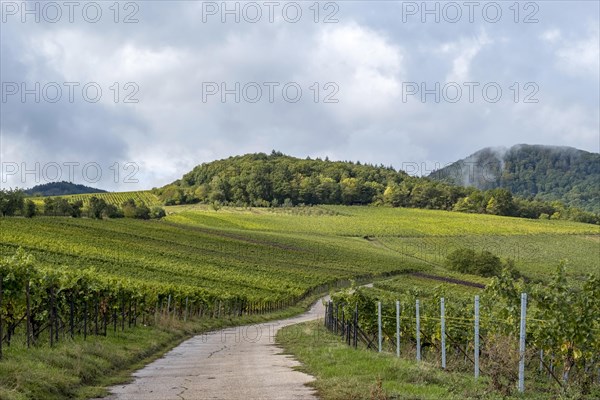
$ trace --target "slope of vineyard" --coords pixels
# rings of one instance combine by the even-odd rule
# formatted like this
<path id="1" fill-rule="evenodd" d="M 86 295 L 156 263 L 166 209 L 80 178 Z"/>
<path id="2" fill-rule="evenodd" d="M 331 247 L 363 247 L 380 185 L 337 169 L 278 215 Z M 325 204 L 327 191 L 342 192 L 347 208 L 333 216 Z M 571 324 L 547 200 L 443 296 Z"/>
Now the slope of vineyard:
<path id="1" fill-rule="evenodd" d="M 150 207 L 153 206 L 158 206 L 163 203 L 150 191 L 145 191 L 117 192 L 94 193 L 58 196 L 49 196 L 52 197 L 61 197 L 69 200 L 70 201 L 76 201 L 81 200 L 86 208 L 91 197 L 96 197 L 105 200 L 108 204 L 113 204 L 117 206 L 121 206 L 123 202 L 129 199 L 133 199 L 139 204 L 143 204 Z M 44 197 L 33 197 L 32 200 L 39 205 L 43 205 Z"/>
<path id="2" fill-rule="evenodd" d="M 427 267 L 440 269 L 447 274 L 443 267 L 446 255 L 455 249 L 462 247 L 489 251 L 503 258 L 510 258 L 514 260 L 518 269 L 532 279 L 548 277 L 561 259 L 567 261 L 567 274 L 572 277 L 581 277 L 588 273 L 594 273 L 600 269 L 600 258 L 589 256 L 598 254 L 600 246 L 600 227 L 564 221 L 528 220 L 516 218 L 415 209 L 395 209 L 384 207 L 362 207 L 328 206 L 298 208 L 258 209 L 237 209 L 229 208 L 216 212 L 209 212 L 204 206 L 179 206 L 167 208 L 172 213 L 166 219 L 177 223 L 193 225 L 199 224 L 219 229 L 237 228 L 246 231 L 286 234 L 293 233 L 310 235 L 357 238 L 369 244 L 373 248 L 386 253 L 396 253 L 401 263 L 422 261 Z"/>
<path id="3" fill-rule="evenodd" d="M 320 284 L 363 275 L 387 273 L 405 269 L 436 269 L 443 263 L 442 257 L 449 249 L 460 246 L 488 249 L 504 257 L 514 257 L 518 266 L 533 277 L 543 277 L 562 257 L 572 262 L 570 272 L 576 276 L 598 270 L 598 258 L 587 256 L 598 252 L 598 226 L 562 221 L 546 221 L 409 209 L 362 207 L 329 206 L 286 209 L 241 209 L 227 208 L 219 211 L 173 207 L 163 221 L 98 220 L 51 217 L 37 217 L 30 220 L 15 218 L 0 219 L 1 238 L 0 253 L 11 254 L 19 245 L 31 252 L 41 265 L 81 269 L 91 267 L 106 275 L 146 282 L 197 287 L 214 294 L 233 293 L 255 298 L 293 298 Z M 513 256 L 518 249 L 520 256 Z"/>
<path id="4" fill-rule="evenodd" d="M 210 293 L 245 295 L 250 298 L 277 299 L 297 297 L 312 287 L 339 279 L 374 273 L 385 273 L 405 268 L 407 263 L 400 263 L 397 255 L 374 248 L 367 243 L 350 238 L 321 236 L 312 239 L 305 235 L 277 234 L 266 232 L 241 231 L 237 229 L 214 229 L 201 224 L 186 225 L 169 221 L 95 220 L 49 217 L 39 217 L 31 220 L 19 219 L 0 219 L 2 234 L 0 253 L 9 255 L 20 245 L 30 252 L 41 265 L 83 269 L 93 267 L 102 274 L 144 282 L 198 287 Z"/>

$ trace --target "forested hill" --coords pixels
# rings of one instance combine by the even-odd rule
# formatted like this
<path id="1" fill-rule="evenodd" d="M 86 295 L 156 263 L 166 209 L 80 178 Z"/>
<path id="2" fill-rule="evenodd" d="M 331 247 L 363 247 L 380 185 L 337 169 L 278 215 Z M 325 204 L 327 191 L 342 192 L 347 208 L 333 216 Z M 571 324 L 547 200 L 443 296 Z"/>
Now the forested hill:
<path id="1" fill-rule="evenodd" d="M 568 205 L 600 213 L 600 154 L 588 152 L 569 147 L 560 147 L 536 145 L 517 145 L 508 149 L 502 148 L 498 149 L 486 148 L 431 174 L 430 178 L 450 183 L 475 187 L 481 189 L 507 188 L 515 195 L 549 201 L 558 200 Z"/>
<path id="2" fill-rule="evenodd" d="M 238 156 L 199 165 L 172 184 L 152 191 L 167 205 L 203 202 L 217 206 L 223 204 L 238 206 L 282 206 L 328 204 L 370 204 L 444 210 L 535 218 L 569 219 L 584 222 L 598 223 L 599 216 L 573 208 L 566 208 L 560 204 L 514 198 L 507 189 L 480 190 L 470 187 L 464 187 L 425 178 L 410 177 L 404 172 L 395 170 L 391 167 L 367 165 L 356 162 L 344 162 L 315 159 L 298 159 L 275 151 L 269 155 L 262 153 Z"/>
<path id="3" fill-rule="evenodd" d="M 392 167 L 366 165 L 350 162 L 333 162 L 326 159 L 301 159 L 285 155 L 274 151 L 269 155 L 262 153 L 238 156 L 199 165 L 173 184 L 162 188 L 160 197 L 167 201 L 171 199 L 175 203 L 181 203 L 197 201 L 223 202 L 241 205 L 265 206 L 287 202 L 291 204 L 371 204 L 375 196 L 383 193 L 388 183 L 395 182 L 399 183 L 408 177 L 407 173 L 395 171 Z"/>
<path id="4" fill-rule="evenodd" d="M 79 184 L 77 184 L 70 182 L 62 181 L 60 182 L 52 182 L 35 186 L 25 191 L 26 194 L 34 196 L 58 196 L 93 193 L 104 193 L 107 191 Z"/>

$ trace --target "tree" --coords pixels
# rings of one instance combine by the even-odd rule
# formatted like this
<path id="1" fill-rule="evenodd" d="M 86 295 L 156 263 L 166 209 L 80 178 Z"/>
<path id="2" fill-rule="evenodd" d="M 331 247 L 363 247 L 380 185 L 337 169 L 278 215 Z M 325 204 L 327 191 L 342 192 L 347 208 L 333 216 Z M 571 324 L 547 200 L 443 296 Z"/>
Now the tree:
<path id="1" fill-rule="evenodd" d="M 137 206 L 134 200 L 130 198 L 126 200 L 126 201 L 122 203 L 122 209 L 124 217 L 129 218 L 137 218 L 136 216 L 137 210 Z"/>
<path id="2" fill-rule="evenodd" d="M 103 217 L 103 211 L 106 209 L 107 205 L 106 201 L 104 199 L 100 199 L 95 196 L 92 196 L 89 201 L 89 214 L 91 218 L 98 219 L 102 219 Z"/>
<path id="3" fill-rule="evenodd" d="M 150 210 L 147 206 L 143 204 L 135 208 L 135 213 L 134 217 L 138 219 L 143 219 L 145 220 L 150 219 Z"/>
<path id="4" fill-rule="evenodd" d="M 55 209 L 57 214 L 61 216 L 71 216 L 73 212 L 72 206 L 71 205 L 67 199 L 61 198 L 60 197 L 55 199 Z"/>
<path id="5" fill-rule="evenodd" d="M 3 216 L 12 216 L 18 211 L 22 210 L 24 205 L 24 195 L 22 191 L 17 189 L 12 190 L 0 190 L 0 214 Z"/>
<path id="6" fill-rule="evenodd" d="M 353 204 L 358 198 L 360 192 L 359 189 L 359 181 L 355 178 L 345 178 L 340 182 L 341 190 L 341 194 L 342 200 L 344 204 L 349 205 Z"/>
<path id="7" fill-rule="evenodd" d="M 505 215 L 503 216 L 513 215 L 515 210 L 515 206 L 512 195 L 508 190 L 504 189 L 495 189 L 488 192 L 489 199 L 486 206 L 486 212 L 490 214 L 499 215 Z"/>
<path id="8" fill-rule="evenodd" d="M 222 206 L 220 202 L 216 201 L 214 201 L 213 203 L 212 201 L 211 207 L 212 207 L 215 212 L 216 210 L 216 212 L 220 210 Z"/>
<path id="9" fill-rule="evenodd" d="M 103 218 L 120 218 L 124 217 L 124 215 L 122 211 L 116 205 L 112 204 L 106 204 L 104 208 L 102 209 L 101 216 Z"/>
<path id="10" fill-rule="evenodd" d="M 75 218 L 79 218 L 82 214 L 83 202 L 82 200 L 78 200 L 71 203 L 71 216 Z"/>
<path id="11" fill-rule="evenodd" d="M 47 215 L 52 215 L 56 216 L 57 214 L 55 198 L 47 197 L 45 198 L 44 199 L 44 214 Z"/>
<path id="12" fill-rule="evenodd" d="M 488 251 L 475 252 L 475 250 L 464 248 L 460 248 L 448 254 L 446 260 L 446 264 L 449 269 L 459 272 L 469 274 L 474 274 L 488 277 L 495 276 L 499 276 L 502 270 L 503 264 L 500 258 Z M 514 265 L 508 262 L 506 266 L 511 266 L 514 270 Z"/>
<path id="13" fill-rule="evenodd" d="M 26 218 L 30 218 L 36 215 L 36 207 L 35 203 L 32 200 L 28 199 L 25 202 L 23 210 L 23 214 Z"/>

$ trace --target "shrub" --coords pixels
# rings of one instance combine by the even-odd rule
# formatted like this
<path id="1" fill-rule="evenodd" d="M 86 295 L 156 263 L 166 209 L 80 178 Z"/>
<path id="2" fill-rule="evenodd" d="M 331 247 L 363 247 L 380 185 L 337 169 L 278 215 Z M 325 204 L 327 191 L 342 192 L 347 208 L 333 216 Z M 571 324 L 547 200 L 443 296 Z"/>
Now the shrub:
<path id="1" fill-rule="evenodd" d="M 166 216 L 166 214 L 165 210 L 161 207 L 153 207 L 151 211 L 151 218 L 156 219 L 160 219 Z"/>
<path id="2" fill-rule="evenodd" d="M 446 261 L 448 269 L 462 273 L 479 275 L 487 277 L 498 276 L 501 272 L 503 265 L 501 259 L 488 251 L 477 252 L 471 249 L 464 248 L 460 248 L 448 254 Z"/>

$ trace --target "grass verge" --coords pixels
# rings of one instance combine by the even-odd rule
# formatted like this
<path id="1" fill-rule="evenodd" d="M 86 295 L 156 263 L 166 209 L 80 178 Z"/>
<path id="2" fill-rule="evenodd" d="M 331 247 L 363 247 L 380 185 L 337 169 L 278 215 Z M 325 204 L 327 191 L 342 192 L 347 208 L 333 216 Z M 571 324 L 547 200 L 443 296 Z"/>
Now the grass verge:
<path id="1" fill-rule="evenodd" d="M 461 399 L 529 399 L 572 398 L 566 394 L 555 396 L 535 391 L 512 397 L 506 397 L 492 391 L 487 378 L 483 376 L 477 383 L 471 374 L 444 371 L 435 366 L 425 362 L 418 363 L 413 360 L 397 358 L 392 354 L 375 352 L 363 349 L 354 349 L 346 345 L 339 337 L 332 334 L 322 326 L 321 320 L 286 327 L 280 330 L 276 338 L 278 344 L 283 347 L 286 353 L 294 355 L 303 365 L 299 369 L 315 377 L 315 381 L 311 383 L 322 400 L 356 400 L 361 399 L 384 400 L 400 399 L 421 400 L 442 399 L 446 400 Z"/>

